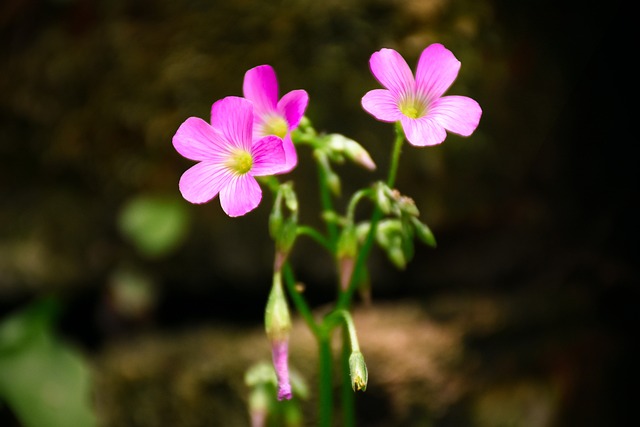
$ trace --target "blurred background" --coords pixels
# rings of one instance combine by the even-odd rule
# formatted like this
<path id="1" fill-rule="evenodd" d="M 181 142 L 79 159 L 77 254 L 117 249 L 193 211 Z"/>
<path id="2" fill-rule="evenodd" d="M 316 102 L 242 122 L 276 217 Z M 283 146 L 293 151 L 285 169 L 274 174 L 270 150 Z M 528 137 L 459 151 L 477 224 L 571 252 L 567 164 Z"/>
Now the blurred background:
<path id="1" fill-rule="evenodd" d="M 370 373 L 369 390 L 356 396 L 358 417 L 362 426 L 617 426 L 636 416 L 632 396 L 638 373 L 634 320 L 638 317 L 637 220 L 631 205 L 639 190 L 631 106 L 637 85 L 631 71 L 631 16 L 617 9 L 617 1 L 399 0 L 158 1 L 144 0 L 4 0 L 0 5 L 0 395 L 0 426 L 249 426 L 243 375 L 249 365 L 271 356 L 261 324 L 271 277 L 273 246 L 266 229 L 271 200 L 267 193 L 258 209 L 236 220 L 224 216 L 217 199 L 199 207 L 185 202 L 177 190 L 178 177 L 193 163 L 177 155 L 170 142 L 179 125 L 190 115 L 208 119 L 212 102 L 227 95 L 241 95 L 245 70 L 266 63 L 276 69 L 282 93 L 305 88 L 311 100 L 306 114 L 318 131 L 343 134 L 365 145 L 379 168 L 377 173 L 340 165 L 344 199 L 360 186 L 384 178 L 394 127 L 376 121 L 360 108 L 360 97 L 378 85 L 367 67 L 370 55 L 384 46 L 398 50 L 413 68 L 421 51 L 432 42 L 444 43 L 463 64 L 450 93 L 471 96 L 484 108 L 479 128 L 469 139 L 450 135 L 441 146 L 419 149 L 405 145 L 396 188 L 413 199 L 438 240 L 437 249 L 417 246 L 414 260 L 400 272 L 377 250 L 371 255 L 372 307 L 356 308 L 356 325 Z M 291 262 L 314 308 L 321 310 L 335 296 L 334 264 L 312 243 L 300 240 Z M 299 167 L 290 175 L 301 202 L 301 222 L 320 226 L 316 173 L 309 151 L 301 147 Z M 291 363 L 309 380 L 310 397 L 302 403 L 306 425 L 314 425 L 314 344 L 299 326 L 292 337 Z"/>

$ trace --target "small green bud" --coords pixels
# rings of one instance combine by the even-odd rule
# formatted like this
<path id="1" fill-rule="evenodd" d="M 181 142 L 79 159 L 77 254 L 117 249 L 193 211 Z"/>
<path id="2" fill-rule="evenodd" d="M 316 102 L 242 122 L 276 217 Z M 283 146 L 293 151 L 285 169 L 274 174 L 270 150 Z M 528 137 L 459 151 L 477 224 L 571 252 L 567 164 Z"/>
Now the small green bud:
<path id="1" fill-rule="evenodd" d="M 296 215 L 298 211 L 298 202 L 296 194 L 293 188 L 293 182 L 288 182 L 281 185 L 281 190 L 284 197 L 285 204 L 292 214 Z"/>
<path id="2" fill-rule="evenodd" d="M 419 216 L 419 210 L 418 210 L 414 200 L 412 198 L 405 196 L 400 196 L 397 203 L 401 211 L 411 216 Z"/>
<path id="3" fill-rule="evenodd" d="M 420 221 L 415 217 L 411 217 L 411 222 L 418 238 L 424 243 L 430 246 L 435 248 L 437 244 L 435 238 L 435 237 L 428 226 Z"/>
<path id="4" fill-rule="evenodd" d="M 367 151 L 357 142 L 340 134 L 329 134 L 327 142 L 327 147 L 333 155 L 331 156 L 339 158 L 344 156 L 359 165 L 369 170 L 375 170 L 376 166 Z"/>
<path id="5" fill-rule="evenodd" d="M 392 206 L 388 197 L 387 196 L 387 191 L 388 187 L 382 182 L 377 182 L 374 186 L 374 200 L 383 213 L 387 215 L 391 213 Z"/>
<path id="6" fill-rule="evenodd" d="M 283 289 L 280 270 L 275 270 L 273 278 L 273 282 L 265 310 L 265 328 L 267 335 L 271 341 L 280 340 L 287 340 L 292 326 L 288 305 Z"/>
<path id="7" fill-rule="evenodd" d="M 404 245 L 404 229 L 400 220 L 394 219 L 386 219 L 381 221 L 380 222 L 377 231 L 376 238 L 379 245 L 386 252 L 389 259 L 397 268 L 402 269 L 406 268 L 407 260 Z"/>
<path id="8" fill-rule="evenodd" d="M 352 387 L 354 392 L 358 390 L 366 391 L 367 384 L 368 380 L 368 373 L 364 358 L 360 351 L 353 351 L 349 358 L 349 364 Z"/>

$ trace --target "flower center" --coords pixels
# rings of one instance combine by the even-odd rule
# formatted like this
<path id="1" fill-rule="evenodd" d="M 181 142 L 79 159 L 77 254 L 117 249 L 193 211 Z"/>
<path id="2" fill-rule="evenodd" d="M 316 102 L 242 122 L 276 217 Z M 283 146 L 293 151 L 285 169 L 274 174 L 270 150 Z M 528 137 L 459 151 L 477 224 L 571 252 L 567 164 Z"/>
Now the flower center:
<path id="1" fill-rule="evenodd" d="M 288 131 L 288 125 L 285 119 L 280 116 L 274 115 L 274 116 L 267 118 L 264 123 L 263 128 L 264 135 L 275 135 L 281 138 L 285 137 Z"/>
<path id="2" fill-rule="evenodd" d="M 248 152 L 243 150 L 237 150 L 232 153 L 228 161 L 227 162 L 227 166 L 234 172 L 238 175 L 243 175 L 250 171 L 253 165 L 253 159 L 252 155 Z"/>
<path id="3" fill-rule="evenodd" d="M 426 112 L 426 107 L 425 103 L 418 99 L 412 96 L 408 96 L 399 103 L 399 108 L 402 113 L 409 118 L 416 119 L 424 116 Z"/>

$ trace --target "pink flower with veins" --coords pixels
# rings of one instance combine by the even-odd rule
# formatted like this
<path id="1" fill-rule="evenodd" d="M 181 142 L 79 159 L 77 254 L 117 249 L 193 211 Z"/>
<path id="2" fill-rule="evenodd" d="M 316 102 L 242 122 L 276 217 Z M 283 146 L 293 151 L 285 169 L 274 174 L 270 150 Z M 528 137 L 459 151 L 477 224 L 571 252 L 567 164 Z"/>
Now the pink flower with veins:
<path id="1" fill-rule="evenodd" d="M 244 97 L 254 104 L 254 128 L 253 135 L 255 139 L 269 135 L 274 135 L 282 137 L 287 166 L 282 173 L 291 171 L 297 164 L 297 154 L 290 133 L 296 129 L 307 108 L 309 98 L 307 92 L 301 89 L 288 92 L 282 98 L 278 99 L 279 92 L 278 83 L 275 72 L 270 65 L 261 65 L 248 70 L 245 74 L 243 85 Z"/>
<path id="2" fill-rule="evenodd" d="M 440 44 L 432 44 L 423 51 L 418 62 L 415 78 L 406 62 L 399 53 L 391 49 L 382 49 L 371 56 L 370 67 L 374 76 L 387 89 L 375 89 L 368 92 L 362 99 L 362 107 L 377 119 L 386 122 L 395 122 L 400 121 L 408 141 L 415 146 L 431 146 L 441 143 L 446 137 L 446 131 L 465 136 L 471 135 L 477 127 L 482 113 L 480 106 L 475 100 L 465 96 L 443 96 L 457 77 L 461 64 L 450 51 Z"/>
<path id="3" fill-rule="evenodd" d="M 212 105 L 211 125 L 196 117 L 190 117 L 180 126 L 173 138 L 173 144 L 178 153 L 188 159 L 199 162 L 183 173 L 179 182 L 179 188 L 185 200 L 196 204 L 208 202 L 219 194 L 221 206 L 225 213 L 232 217 L 241 216 L 256 208 L 261 201 L 262 190 L 254 177 L 282 173 L 287 167 L 282 139 L 274 134 L 254 140 L 252 134 L 254 116 L 252 103 L 240 97 L 225 97 Z"/>

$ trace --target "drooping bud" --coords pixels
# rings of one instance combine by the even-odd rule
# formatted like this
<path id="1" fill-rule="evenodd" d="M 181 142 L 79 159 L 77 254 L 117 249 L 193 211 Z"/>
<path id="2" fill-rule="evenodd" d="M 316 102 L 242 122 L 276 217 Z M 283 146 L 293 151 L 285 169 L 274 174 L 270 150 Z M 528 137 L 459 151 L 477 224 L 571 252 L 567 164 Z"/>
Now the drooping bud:
<path id="1" fill-rule="evenodd" d="M 251 421 L 251 427 L 265 427 L 269 409 L 269 394 L 266 386 L 262 385 L 258 385 L 253 389 L 249 395 L 248 401 L 249 413 Z"/>
<path id="2" fill-rule="evenodd" d="M 344 156 L 359 165 L 369 170 L 375 170 L 376 166 L 367 151 L 357 142 L 340 134 L 328 134 L 327 148 L 333 152 L 337 156 Z"/>
<path id="3" fill-rule="evenodd" d="M 278 382 L 278 400 L 291 399 L 292 395 L 289 379 L 288 362 L 288 341 L 291 328 L 291 320 L 288 305 L 284 293 L 282 283 L 281 272 L 277 269 L 274 273 L 272 288 L 268 300 L 265 312 L 265 329 L 272 346 L 272 358 Z"/>
<path id="4" fill-rule="evenodd" d="M 278 391 L 277 396 L 278 400 L 290 400 L 292 397 L 292 390 L 289 378 L 288 357 L 288 340 L 276 340 L 272 342 L 272 356 L 278 384 Z"/>
<path id="5" fill-rule="evenodd" d="M 407 245 L 411 240 L 403 236 L 403 228 L 401 220 L 391 219 L 386 219 L 379 222 L 376 236 L 377 242 L 382 249 L 384 249 L 390 261 L 399 269 L 404 269 L 411 254 L 407 250 Z"/>
<path id="6" fill-rule="evenodd" d="M 354 391 L 360 390 L 365 391 L 367 386 L 368 378 L 368 373 L 364 358 L 360 351 L 353 351 L 349 358 L 349 364 L 352 387 Z"/>
<path id="7" fill-rule="evenodd" d="M 420 221 L 415 217 L 411 217 L 411 222 L 416 233 L 416 234 L 421 241 L 429 246 L 434 247 L 437 245 L 435 237 L 428 226 Z"/>

